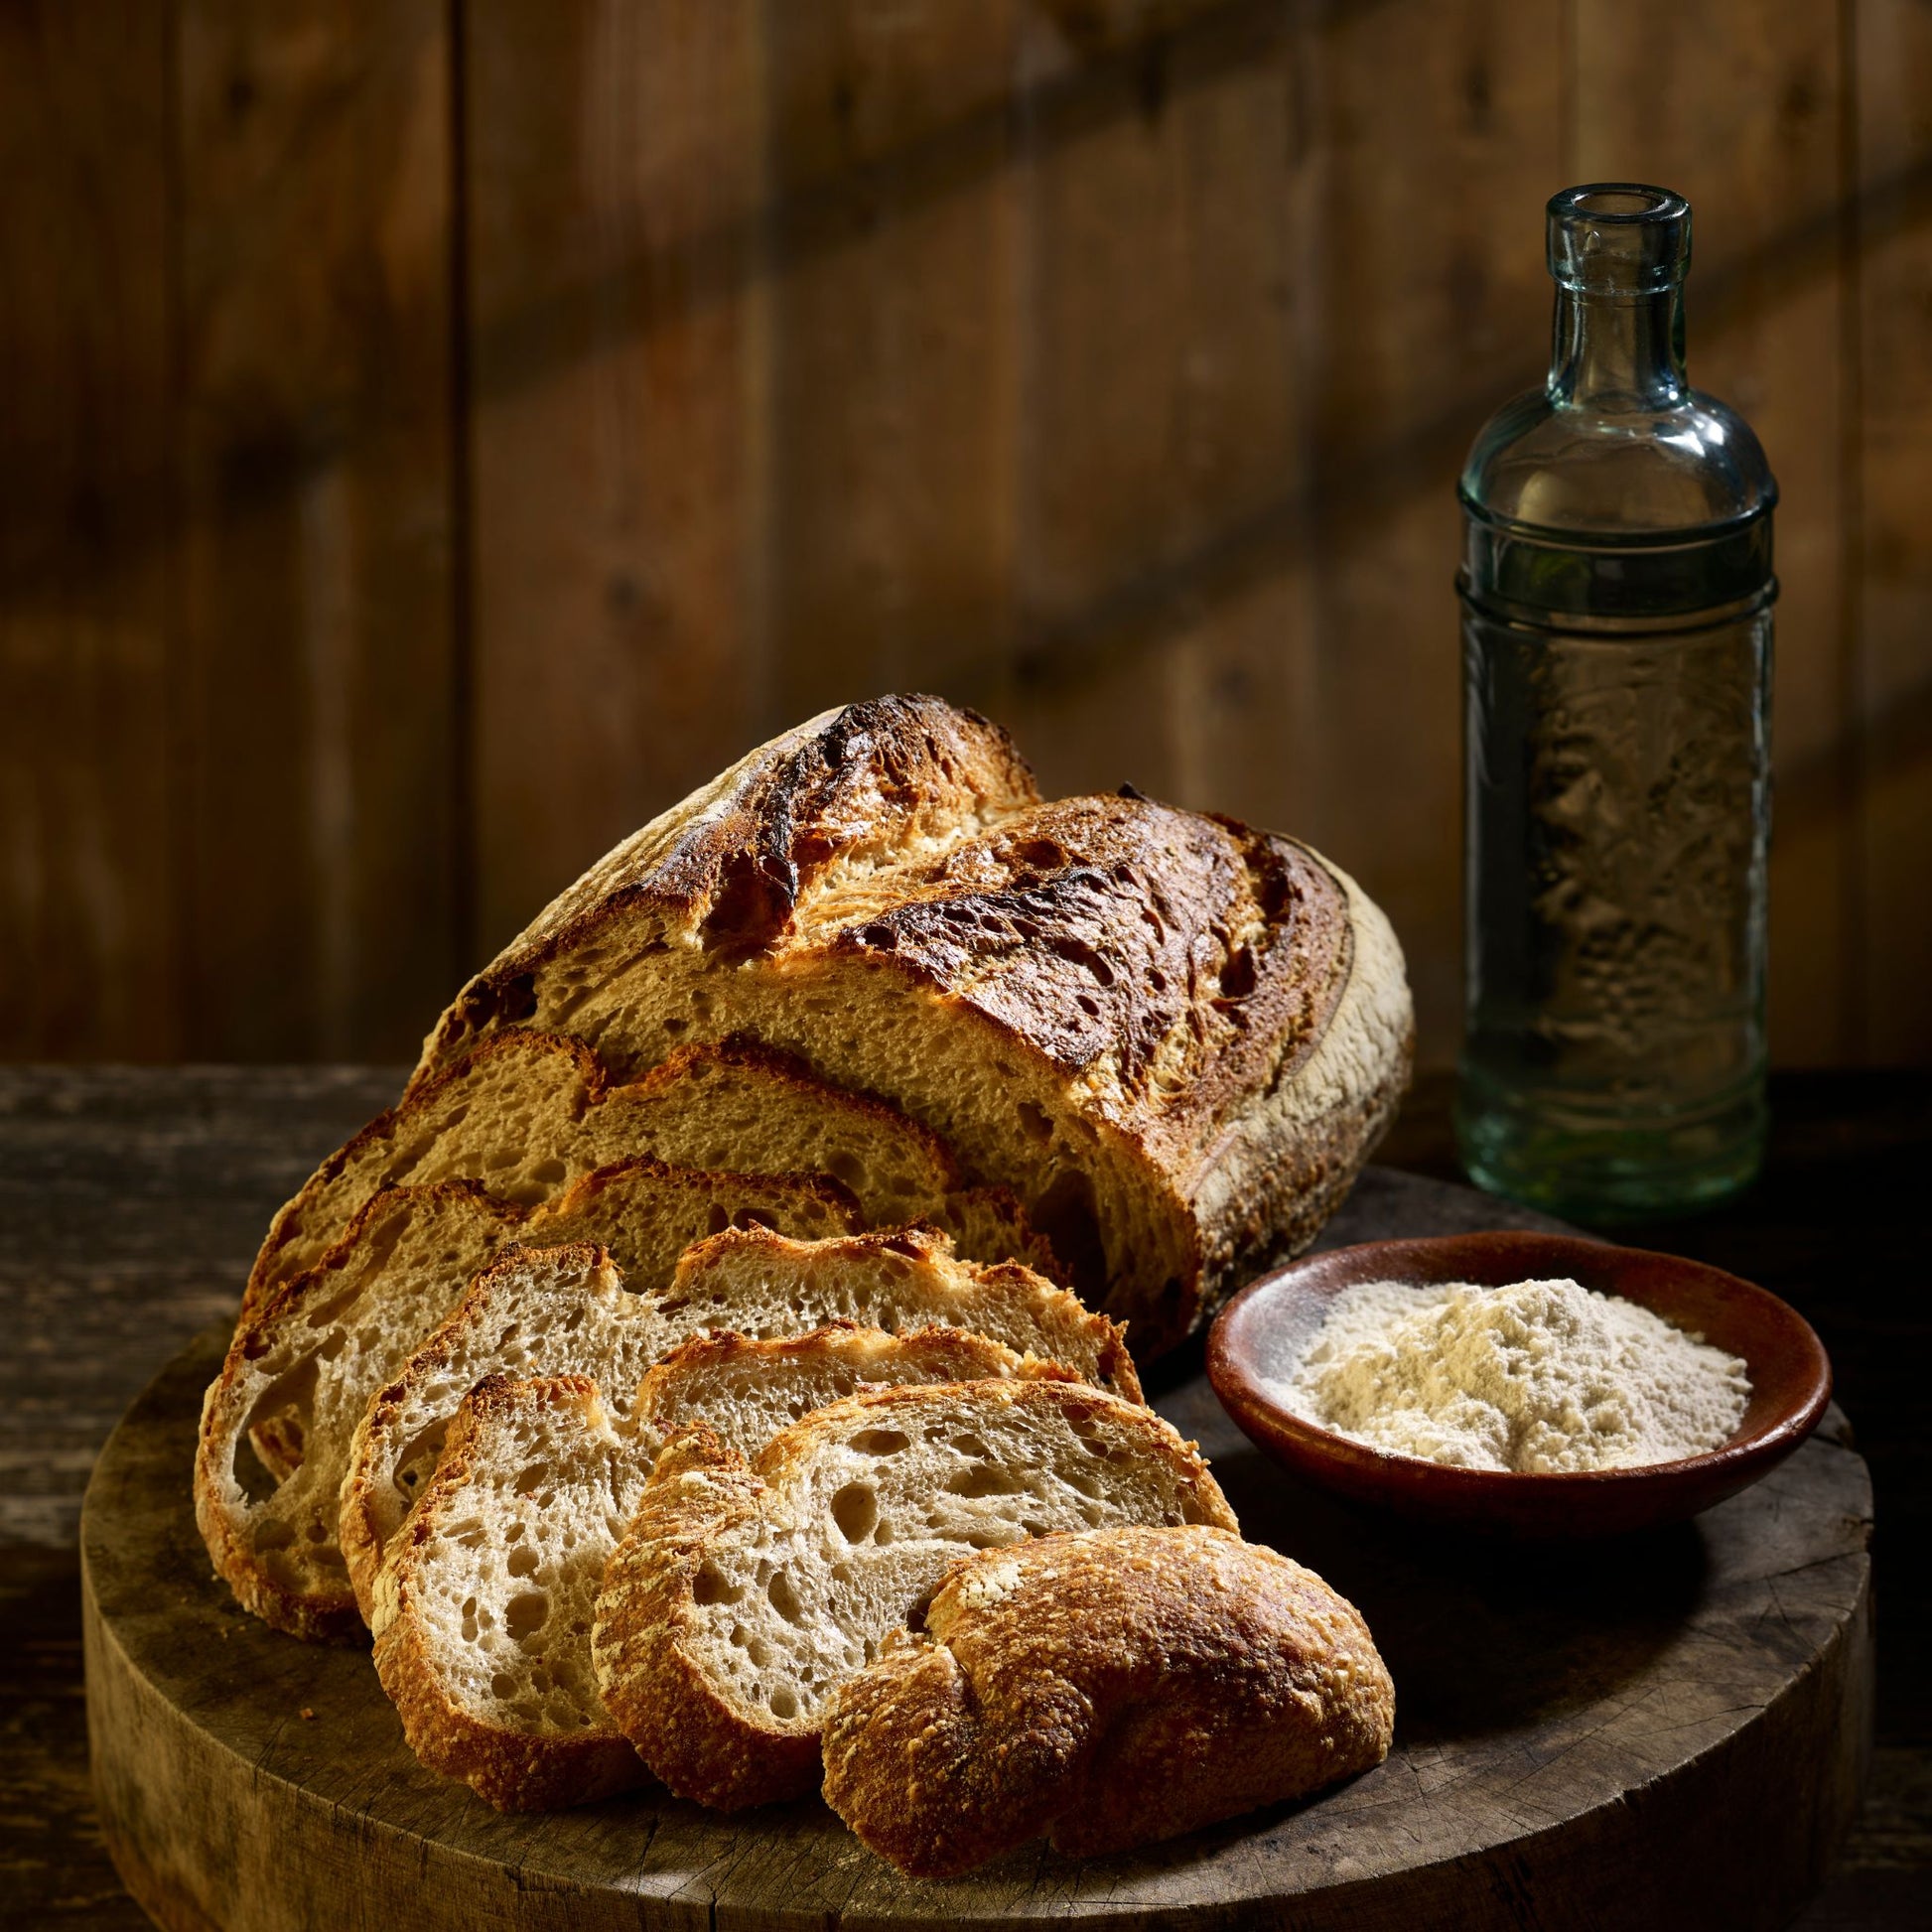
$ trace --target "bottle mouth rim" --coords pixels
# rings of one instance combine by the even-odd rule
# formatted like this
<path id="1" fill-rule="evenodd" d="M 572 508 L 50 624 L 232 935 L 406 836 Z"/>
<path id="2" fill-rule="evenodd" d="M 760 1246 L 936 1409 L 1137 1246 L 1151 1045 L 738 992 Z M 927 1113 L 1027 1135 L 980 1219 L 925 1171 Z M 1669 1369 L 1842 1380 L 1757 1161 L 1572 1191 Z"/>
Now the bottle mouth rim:
<path id="1" fill-rule="evenodd" d="M 1690 204 L 1681 194 L 1657 186 L 1630 182 L 1598 182 L 1572 187 L 1552 197 L 1546 207 L 1552 218 L 1583 217 L 1594 223 L 1625 225 L 1669 222 L 1684 219 L 1690 212 Z"/>
<path id="2" fill-rule="evenodd" d="M 1662 293 L 1682 281 L 1690 267 L 1692 219 L 1689 202 L 1676 192 L 1645 183 L 1587 183 L 1561 191 L 1547 203 L 1546 245 L 1548 270 L 1562 288 L 1626 299 Z"/>

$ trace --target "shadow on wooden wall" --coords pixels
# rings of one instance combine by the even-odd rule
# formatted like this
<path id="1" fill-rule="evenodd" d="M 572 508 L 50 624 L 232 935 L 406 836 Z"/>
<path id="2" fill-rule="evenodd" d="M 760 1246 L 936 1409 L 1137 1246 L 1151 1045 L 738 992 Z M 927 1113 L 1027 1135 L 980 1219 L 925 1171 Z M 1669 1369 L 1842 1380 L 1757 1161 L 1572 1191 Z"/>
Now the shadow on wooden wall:
<path id="1" fill-rule="evenodd" d="M 1569 180 L 1666 180 L 1697 207 L 1691 367 L 1758 426 L 1782 481 L 1772 1040 L 1785 1061 L 1932 1055 L 1932 11 L 1920 0 L 918 0 L 792 7 L 745 0 L 569 0 L 537 9 L 436 0 L 315 0 L 264 14 L 235 0 L 131 1 L 0 15 L 0 343 L 12 392 L 0 463 L 1 1050 L 13 1056 L 400 1057 L 460 978 L 603 848 L 774 729 L 844 697 L 922 686 L 1006 719 L 1054 790 L 1120 782 L 1302 833 L 1353 870 L 1389 908 L 1408 947 L 1431 1060 L 1453 1052 L 1458 992 L 1459 860 L 1454 471 L 1479 420 L 1540 371 L 1549 308 L 1540 206 Z"/>

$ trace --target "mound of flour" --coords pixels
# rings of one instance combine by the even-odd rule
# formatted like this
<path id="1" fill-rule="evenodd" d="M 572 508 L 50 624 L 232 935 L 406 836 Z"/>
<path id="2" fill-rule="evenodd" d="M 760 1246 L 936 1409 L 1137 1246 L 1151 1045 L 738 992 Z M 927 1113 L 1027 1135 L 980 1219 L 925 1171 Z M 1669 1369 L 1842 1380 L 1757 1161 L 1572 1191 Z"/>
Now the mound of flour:
<path id="1" fill-rule="evenodd" d="M 1430 1286 L 1384 1282 L 1357 1285 L 1341 1293 L 1274 1396 L 1295 1414 L 1384 1451 L 1472 1468 L 1540 1472 L 1591 1470 L 1666 1461 L 1717 1448 L 1735 1430 L 1750 1397 L 1745 1364 L 1627 1301 L 1587 1290 L 1573 1280 L 1546 1280 L 1489 1288 L 1463 1284 Z"/>

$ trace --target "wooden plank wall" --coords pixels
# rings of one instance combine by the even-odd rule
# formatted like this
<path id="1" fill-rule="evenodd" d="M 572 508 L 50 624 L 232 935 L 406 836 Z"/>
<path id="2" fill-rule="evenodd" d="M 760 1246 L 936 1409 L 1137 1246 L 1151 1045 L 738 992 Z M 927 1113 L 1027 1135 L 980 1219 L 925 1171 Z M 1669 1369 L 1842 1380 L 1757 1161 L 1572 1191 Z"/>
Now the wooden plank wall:
<path id="1" fill-rule="evenodd" d="M 407 1053 L 449 988 L 586 861 L 761 736 L 826 703 L 897 686 L 940 689 L 1008 718 L 1053 789 L 1135 783 L 1306 834 L 1356 872 L 1396 917 L 1418 987 L 1427 1059 L 1453 1053 L 1460 975 L 1454 470 L 1486 411 L 1539 374 L 1548 323 L 1540 204 L 1568 180 L 1663 179 L 1697 207 L 1692 374 L 1751 416 L 1782 479 L 1772 1043 L 1785 1062 L 1932 1057 L 1932 14 L 1910 0 L 305 0 L 266 12 L 221 0 L 38 4 L 1 12 L 0 453 L 0 1052 L 13 1057 L 393 1057 Z"/>

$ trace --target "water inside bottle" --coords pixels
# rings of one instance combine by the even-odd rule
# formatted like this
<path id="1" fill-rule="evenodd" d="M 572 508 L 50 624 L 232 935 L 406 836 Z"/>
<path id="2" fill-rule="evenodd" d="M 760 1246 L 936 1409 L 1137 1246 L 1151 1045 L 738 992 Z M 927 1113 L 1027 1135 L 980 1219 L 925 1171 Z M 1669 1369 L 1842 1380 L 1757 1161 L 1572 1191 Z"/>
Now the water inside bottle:
<path id="1" fill-rule="evenodd" d="M 1690 1208 L 1729 1192 L 1756 1168 L 1764 1132 L 1763 943 L 1767 791 L 1768 610 L 1687 631 L 1601 621 L 1587 634 L 1515 625 L 1468 608 L 1464 621 L 1468 745 L 1469 997 L 1460 1106 L 1464 1153 L 1483 1183 L 1601 1221 Z"/>

